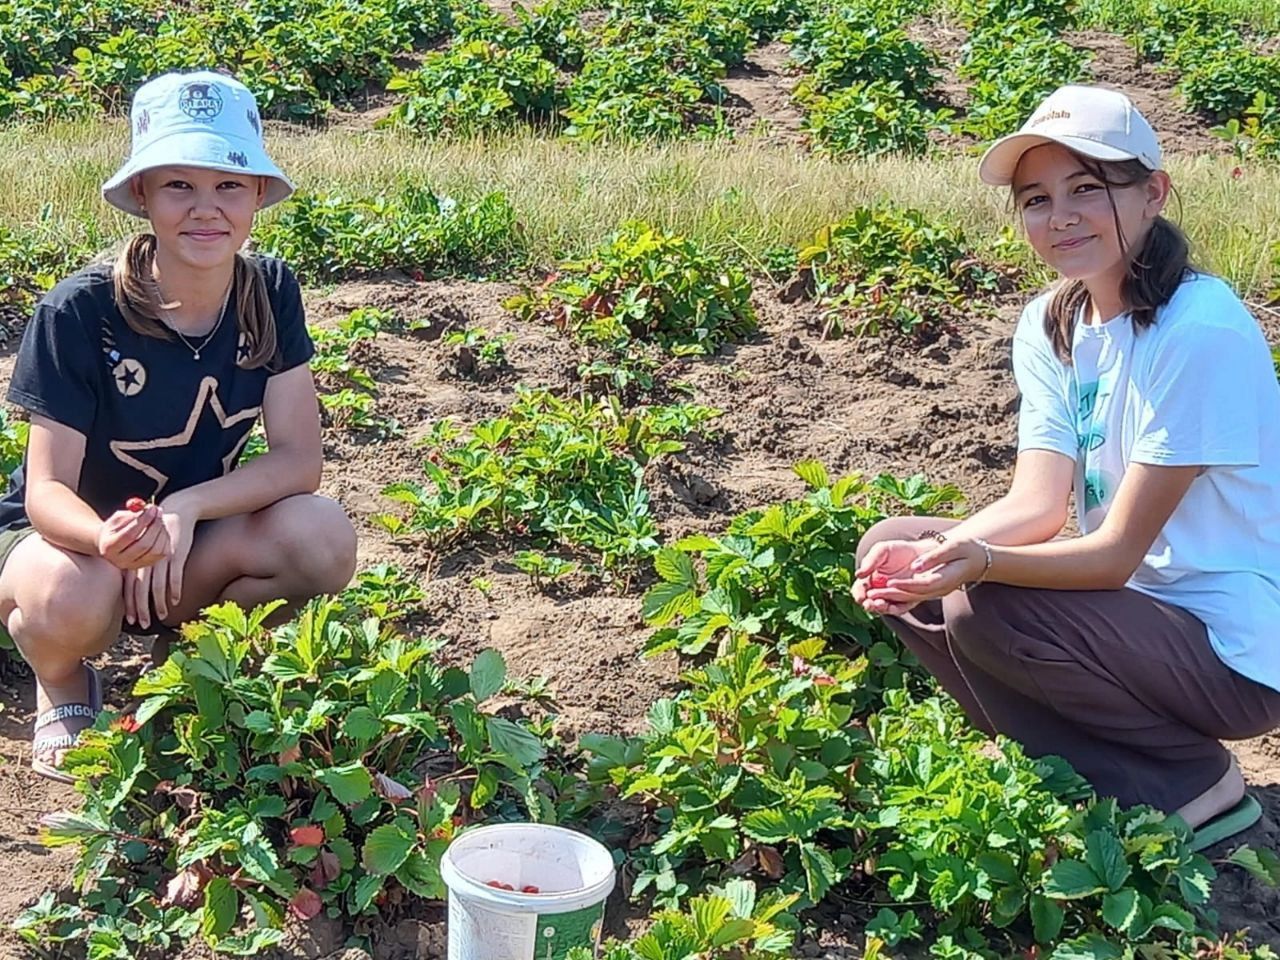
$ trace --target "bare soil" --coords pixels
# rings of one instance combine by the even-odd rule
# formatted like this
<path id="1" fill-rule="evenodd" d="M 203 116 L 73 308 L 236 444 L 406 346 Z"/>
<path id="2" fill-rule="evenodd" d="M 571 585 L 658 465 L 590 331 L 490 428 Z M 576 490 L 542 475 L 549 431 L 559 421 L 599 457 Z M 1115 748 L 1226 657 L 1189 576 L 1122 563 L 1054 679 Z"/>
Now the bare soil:
<path id="1" fill-rule="evenodd" d="M 789 59 L 789 46 L 777 40 L 749 51 L 743 64 L 731 68 L 722 84 L 727 93 L 725 106 L 736 134 L 757 136 L 768 142 L 796 142 L 802 139 L 800 111 L 792 98 L 792 92 L 799 77 Z"/>

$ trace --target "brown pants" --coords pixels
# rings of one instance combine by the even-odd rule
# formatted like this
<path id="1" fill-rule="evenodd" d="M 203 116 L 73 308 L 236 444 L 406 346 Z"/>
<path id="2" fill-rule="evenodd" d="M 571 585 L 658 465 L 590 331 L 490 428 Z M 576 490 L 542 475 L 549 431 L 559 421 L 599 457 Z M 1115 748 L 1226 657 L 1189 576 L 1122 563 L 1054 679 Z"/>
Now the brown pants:
<path id="1" fill-rule="evenodd" d="M 1280 693 L 1230 670 L 1214 653 L 1202 622 L 1189 612 L 1132 590 L 1080 591 L 1023 588 L 986 582 L 967 592 L 958 590 L 885 621 L 964 710 L 974 724 L 988 734 L 998 732 L 1020 742 L 1030 756 L 1061 755 L 1104 796 L 1115 796 L 1123 805 L 1146 804 L 1170 813 L 1211 787 L 1227 771 L 1231 756 L 1219 741 L 1255 737 L 1280 725 Z M 902 517 L 879 522 L 864 535 L 857 550 L 859 562 L 879 540 L 917 539 L 928 529 L 944 531 L 958 522 L 940 518 Z"/>

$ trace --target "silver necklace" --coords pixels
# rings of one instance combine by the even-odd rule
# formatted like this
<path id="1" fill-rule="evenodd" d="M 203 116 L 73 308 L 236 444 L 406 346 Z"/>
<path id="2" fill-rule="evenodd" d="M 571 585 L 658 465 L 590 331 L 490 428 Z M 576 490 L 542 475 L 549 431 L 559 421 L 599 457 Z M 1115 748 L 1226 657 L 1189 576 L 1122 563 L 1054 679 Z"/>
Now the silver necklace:
<path id="1" fill-rule="evenodd" d="M 226 311 L 230 293 L 234 282 L 228 284 L 224 294 L 221 306 L 214 326 L 201 342 L 198 347 L 193 345 L 174 325 L 172 314 L 167 310 L 160 308 L 166 319 L 166 324 L 192 352 L 194 361 L 199 361 L 201 352 L 205 349 L 219 329 Z"/>

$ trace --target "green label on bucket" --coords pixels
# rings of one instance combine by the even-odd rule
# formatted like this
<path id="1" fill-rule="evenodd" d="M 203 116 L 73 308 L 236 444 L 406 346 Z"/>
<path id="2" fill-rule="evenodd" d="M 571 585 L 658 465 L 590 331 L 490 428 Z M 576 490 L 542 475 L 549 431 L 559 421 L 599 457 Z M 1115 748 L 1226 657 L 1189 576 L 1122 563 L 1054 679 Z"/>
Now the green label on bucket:
<path id="1" fill-rule="evenodd" d="M 534 960 L 563 960 L 572 947 L 586 947 L 594 951 L 598 945 L 602 928 L 605 903 L 601 902 L 574 912 L 538 916 Z"/>

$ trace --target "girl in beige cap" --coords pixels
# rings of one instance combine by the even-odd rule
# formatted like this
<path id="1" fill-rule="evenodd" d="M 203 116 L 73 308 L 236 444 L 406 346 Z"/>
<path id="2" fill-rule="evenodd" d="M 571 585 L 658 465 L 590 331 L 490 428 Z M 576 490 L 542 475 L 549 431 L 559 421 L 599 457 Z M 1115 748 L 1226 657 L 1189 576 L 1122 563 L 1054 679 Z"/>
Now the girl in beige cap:
<path id="1" fill-rule="evenodd" d="M 1025 308 L 1013 337 L 1013 369 L 1021 396 L 1015 473 L 1008 494 L 964 521 L 894 517 L 869 530 L 859 547 L 855 599 L 883 617 L 983 730 L 1019 739 L 1031 755 L 1060 754 L 1093 783 L 1097 793 L 1179 814 L 1194 831 L 1192 845 L 1199 850 L 1248 828 L 1261 814 L 1223 740 L 1255 737 L 1280 725 L 1280 396 L 1267 343 L 1257 323 L 1227 284 L 1189 264 L 1187 238 L 1162 215 L 1171 190 L 1155 132 L 1125 95 L 1100 87 L 1066 86 L 1049 97 L 1018 132 L 993 143 L 979 164 L 982 181 L 1009 188 L 1028 242 L 1062 279 Z M 1080 537 L 1060 537 L 1073 491 Z"/>
<path id="2" fill-rule="evenodd" d="M 307 361 L 315 351 L 306 331 L 299 285 L 282 261 L 241 253 L 258 210 L 289 195 L 293 187 L 266 155 L 257 105 L 246 87 L 221 73 L 200 72 L 160 76 L 137 91 L 131 113 L 133 148 L 129 160 L 102 188 L 108 203 L 150 222 L 150 230 L 131 239 L 114 263 L 95 264 L 62 281 L 42 300 L 24 334 L 7 398 L 32 415 L 26 460 L 0 507 L 0 617 L 37 677 L 37 715 L 32 767 L 63 781 L 59 758 L 102 707 L 101 683 L 88 659 L 106 650 L 124 629 L 145 634 L 180 624 L 215 602 L 234 601 L 248 608 L 278 598 L 294 603 L 345 587 L 355 566 L 355 532 L 338 503 L 315 495 L 323 467 L 317 399 Z M 262 419 L 270 451 L 237 468 L 250 431 Z"/>

